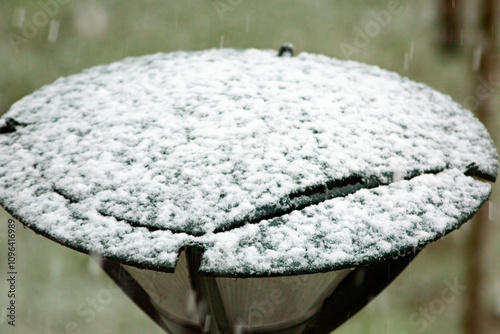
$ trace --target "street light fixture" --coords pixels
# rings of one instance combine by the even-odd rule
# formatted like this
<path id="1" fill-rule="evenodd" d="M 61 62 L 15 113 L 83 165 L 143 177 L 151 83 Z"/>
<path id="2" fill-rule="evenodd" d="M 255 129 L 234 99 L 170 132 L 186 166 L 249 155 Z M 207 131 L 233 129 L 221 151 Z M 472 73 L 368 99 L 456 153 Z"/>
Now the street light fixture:
<path id="1" fill-rule="evenodd" d="M 495 181 L 498 167 L 496 150 L 484 126 L 468 111 L 441 93 L 377 67 L 305 53 L 293 57 L 293 48 L 287 44 L 278 51 L 218 49 L 143 56 L 93 68 L 50 84 L 15 103 L 0 123 L 0 204 L 14 217 L 38 233 L 80 252 L 102 256 L 102 268 L 160 326 L 171 333 L 329 333 L 363 307 L 403 270 L 423 246 L 460 227 L 487 201 L 492 187 L 484 181 Z"/>

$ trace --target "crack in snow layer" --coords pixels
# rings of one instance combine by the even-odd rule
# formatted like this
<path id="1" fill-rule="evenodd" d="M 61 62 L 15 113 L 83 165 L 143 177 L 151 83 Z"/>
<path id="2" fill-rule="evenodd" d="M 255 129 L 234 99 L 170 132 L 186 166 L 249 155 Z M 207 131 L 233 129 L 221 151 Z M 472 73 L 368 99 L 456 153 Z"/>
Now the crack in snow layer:
<path id="1" fill-rule="evenodd" d="M 301 210 L 309 206 L 317 204 L 333 198 L 342 197 L 352 194 L 362 189 L 370 189 L 390 184 L 394 179 L 393 175 L 381 178 L 381 180 L 375 177 L 365 178 L 357 176 L 353 176 L 343 180 L 335 181 L 330 181 L 324 184 L 308 187 L 303 190 L 292 192 L 287 198 L 272 206 L 263 207 L 256 210 L 255 216 L 238 221 L 231 222 L 225 227 L 214 230 L 214 234 L 235 229 L 247 224 L 256 224 L 263 220 L 267 220 L 279 217 L 297 210 Z M 436 174 L 442 171 L 442 170 L 424 172 L 414 171 L 404 178 L 404 180 L 409 180 L 417 176 L 424 174 Z"/>
<path id="2" fill-rule="evenodd" d="M 309 206 L 317 204 L 333 198 L 346 196 L 362 189 L 370 189 L 390 184 L 393 179 L 392 175 L 384 179 L 389 181 L 383 182 L 375 178 L 369 178 L 365 181 L 362 177 L 354 176 L 344 180 L 327 182 L 326 184 L 309 187 L 303 190 L 294 192 L 285 199 L 274 205 L 257 209 L 254 217 L 250 219 L 248 217 L 240 221 L 229 222 L 228 226 L 215 229 L 212 233 L 220 233 L 241 227 L 247 224 L 257 224 L 262 221 L 276 218 L 292 212 L 296 210 L 301 210 Z M 112 217 L 119 221 L 125 222 L 133 227 L 143 227 L 150 231 L 167 230 L 173 233 L 184 233 L 195 236 L 201 236 L 207 233 L 192 233 L 179 230 L 158 227 L 146 225 L 114 216 L 101 210 L 96 211 L 104 217 Z M 403 180 L 409 180 L 420 175 L 427 174 L 438 174 L 442 170 L 424 172 L 414 171 L 408 176 Z M 78 201 L 59 189 L 53 187 L 53 191 L 66 199 L 70 203 L 77 203 Z M 471 168 L 466 171 L 463 175 L 474 176 L 477 171 L 477 166 L 471 163 Z"/>

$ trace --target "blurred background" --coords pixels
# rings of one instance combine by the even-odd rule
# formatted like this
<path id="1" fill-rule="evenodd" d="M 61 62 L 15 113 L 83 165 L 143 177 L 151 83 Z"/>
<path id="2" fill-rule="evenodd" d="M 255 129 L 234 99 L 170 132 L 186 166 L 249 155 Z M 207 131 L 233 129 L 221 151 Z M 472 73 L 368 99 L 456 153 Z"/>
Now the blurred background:
<path id="1" fill-rule="evenodd" d="M 448 94 L 474 112 L 486 124 L 498 147 L 500 143 L 500 74 L 498 70 L 498 37 L 495 19 L 499 14 L 495 0 L 393 0 L 389 1 L 347 0 L 314 1 L 208 0 L 135 1 L 129 0 L 92 1 L 88 0 L 1 0 L 0 5 L 0 115 L 6 112 L 15 101 L 62 76 L 77 73 L 90 66 L 116 61 L 126 57 L 178 50 L 196 50 L 221 47 L 278 49 L 284 42 L 294 43 L 297 52 L 321 53 L 329 56 L 360 61 L 394 71 Z M 473 222 L 426 248 L 392 284 L 362 311 L 337 330 L 337 334 L 358 333 L 500 333 L 500 205 L 500 181 L 494 188 L 492 197 Z M 0 333 L 69 333 L 163 333 L 111 281 L 89 257 L 58 245 L 17 225 L 18 307 L 16 327 L 8 326 L 6 320 L 6 225 L 9 215 L 0 210 Z"/>

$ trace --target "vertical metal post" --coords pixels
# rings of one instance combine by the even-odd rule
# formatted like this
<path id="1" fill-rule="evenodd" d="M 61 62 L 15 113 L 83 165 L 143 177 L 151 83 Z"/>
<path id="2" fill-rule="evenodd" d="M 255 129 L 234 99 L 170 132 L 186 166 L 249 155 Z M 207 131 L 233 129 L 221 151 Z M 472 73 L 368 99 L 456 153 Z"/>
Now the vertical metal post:
<path id="1" fill-rule="evenodd" d="M 370 264 L 367 266 L 358 267 L 344 279 L 331 296 L 326 299 L 320 312 L 315 316 L 302 333 L 305 334 L 327 334 L 333 331 L 365 306 L 397 277 L 409 264 L 415 257 L 419 251 L 414 252 L 399 258 L 383 262 Z"/>
<path id="2" fill-rule="evenodd" d="M 139 307 L 160 327 L 167 332 L 174 333 L 162 319 L 152 302 L 150 297 L 146 291 L 141 286 L 127 271 L 123 269 L 119 263 L 104 260 L 100 261 L 100 265 L 106 273 L 126 294 L 135 304 Z"/>
<path id="3" fill-rule="evenodd" d="M 192 246 L 186 246 L 185 249 L 191 285 L 196 294 L 196 299 L 197 309 L 201 332 L 209 334 L 220 334 L 228 332 L 232 332 L 231 327 L 228 321 L 221 295 L 214 277 L 200 276 L 199 269 L 203 252 L 203 248 Z"/>

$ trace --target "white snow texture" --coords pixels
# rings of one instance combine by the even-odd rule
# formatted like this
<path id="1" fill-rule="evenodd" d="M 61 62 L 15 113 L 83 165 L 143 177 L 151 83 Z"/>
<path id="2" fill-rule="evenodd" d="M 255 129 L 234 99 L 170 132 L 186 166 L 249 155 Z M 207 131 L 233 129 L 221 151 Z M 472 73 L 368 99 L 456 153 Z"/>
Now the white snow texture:
<path id="1" fill-rule="evenodd" d="M 72 248 L 101 255 L 131 265 L 169 271 L 174 269 L 179 250 L 185 245 L 199 245 L 205 249 L 201 270 L 207 274 L 234 275 L 265 275 L 338 269 L 411 251 L 455 229 L 477 211 L 490 194 L 491 185 L 464 175 L 467 165 L 475 163 L 480 174 L 495 178 L 498 169 L 497 154 L 487 130 L 471 113 L 441 93 L 377 67 L 305 53 L 292 57 L 277 57 L 276 51 L 216 49 L 206 51 L 159 54 L 127 59 L 57 80 L 15 103 L 3 119 L 11 118 L 20 123 L 13 133 L 0 134 L 0 203 L 15 217 L 34 230 Z M 353 177 L 377 181 L 381 185 L 313 203 L 308 202 L 315 194 L 290 200 L 290 194 Z M 267 220 L 265 215 L 280 209 L 292 211 Z M 296 201 L 306 204 L 294 211 L 292 207 Z"/>

